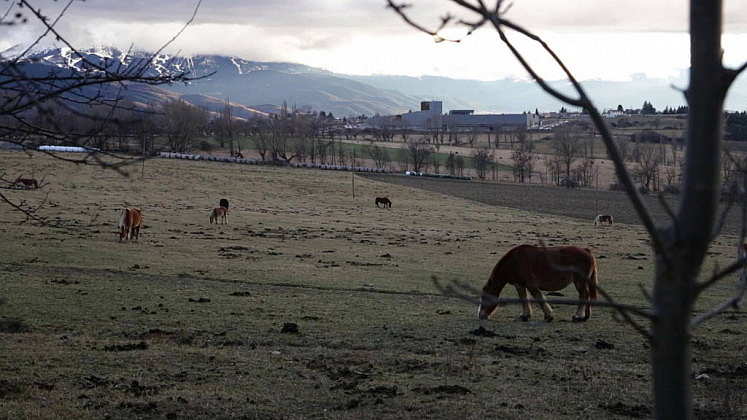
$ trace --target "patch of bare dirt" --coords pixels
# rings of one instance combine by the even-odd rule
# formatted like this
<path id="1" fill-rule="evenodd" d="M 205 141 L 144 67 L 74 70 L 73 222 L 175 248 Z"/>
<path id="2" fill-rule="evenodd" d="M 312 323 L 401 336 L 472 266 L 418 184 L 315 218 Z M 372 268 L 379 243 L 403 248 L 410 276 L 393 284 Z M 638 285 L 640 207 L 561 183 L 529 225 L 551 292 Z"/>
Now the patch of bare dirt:
<path id="1" fill-rule="evenodd" d="M 104 351 L 113 352 L 134 351 L 139 350 L 148 350 L 148 344 L 142 340 L 141 342 L 135 343 L 118 344 L 106 345 L 103 349 Z"/>

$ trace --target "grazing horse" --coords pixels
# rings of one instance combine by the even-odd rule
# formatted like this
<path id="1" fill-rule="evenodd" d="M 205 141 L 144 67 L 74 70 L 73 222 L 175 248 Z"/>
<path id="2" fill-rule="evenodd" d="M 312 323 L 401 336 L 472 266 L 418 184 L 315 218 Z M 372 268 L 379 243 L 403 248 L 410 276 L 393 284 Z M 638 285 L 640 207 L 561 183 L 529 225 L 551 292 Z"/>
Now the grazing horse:
<path id="1" fill-rule="evenodd" d="M 137 208 L 123 208 L 120 215 L 119 224 L 120 242 L 124 239 L 128 240 L 132 239 L 137 240 L 139 237 L 139 233 L 143 223 L 143 218 L 141 209 Z"/>
<path id="2" fill-rule="evenodd" d="M 379 208 L 379 204 L 381 204 L 386 208 L 391 208 L 392 204 L 391 200 L 390 200 L 386 197 L 376 197 L 375 200 L 375 204 L 377 208 Z"/>
<path id="3" fill-rule="evenodd" d="M 609 215 L 606 215 L 600 214 L 596 216 L 594 220 L 594 224 L 595 226 L 603 224 L 607 224 L 612 225 L 614 222 L 613 216 Z"/>
<path id="4" fill-rule="evenodd" d="M 219 200 L 219 206 L 228 209 L 229 207 L 229 203 L 227 199 L 224 198 Z"/>
<path id="5" fill-rule="evenodd" d="M 227 217 L 228 209 L 224 207 L 218 207 L 213 209 L 210 215 L 210 224 L 215 223 L 219 223 L 219 217 L 221 222 L 224 224 L 228 223 L 227 222 Z"/>
<path id="6" fill-rule="evenodd" d="M 13 182 L 13 186 L 20 185 L 21 185 L 26 188 L 30 188 L 32 187 L 36 189 L 40 188 L 39 187 L 37 180 L 32 178 L 23 178 L 19 177 Z"/>
<path id="7" fill-rule="evenodd" d="M 502 290 L 508 283 L 515 287 L 522 302 L 523 310 L 520 320 L 528 321 L 531 316 L 532 310 L 527 298 L 527 289 L 531 293 L 535 300 L 539 301 L 547 321 L 552 321 L 553 317 L 551 308 L 545 300 L 542 291 L 558 291 L 573 283 L 579 294 L 579 304 L 576 312 L 571 319 L 576 322 L 589 320 L 591 312 L 591 300 L 597 299 L 597 264 L 589 249 L 570 246 L 558 247 L 540 247 L 528 245 L 520 245 L 507 252 L 496 265 L 483 289 L 478 312 L 478 319 L 485 320 L 492 314 L 498 305 L 498 299 Z"/>

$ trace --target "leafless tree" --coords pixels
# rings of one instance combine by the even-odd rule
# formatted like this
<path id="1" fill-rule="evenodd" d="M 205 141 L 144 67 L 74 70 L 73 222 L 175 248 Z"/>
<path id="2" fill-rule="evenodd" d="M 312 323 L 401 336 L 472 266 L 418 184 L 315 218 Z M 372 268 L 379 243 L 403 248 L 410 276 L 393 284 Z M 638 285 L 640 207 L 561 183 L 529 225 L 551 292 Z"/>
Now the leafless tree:
<path id="1" fill-rule="evenodd" d="M 450 152 L 445 162 L 445 166 L 451 176 L 456 175 L 456 156 L 454 152 Z"/>
<path id="2" fill-rule="evenodd" d="M 467 136 L 467 141 L 469 145 L 470 148 L 474 148 L 479 136 L 479 133 L 477 128 L 473 128 L 468 131 Z"/>
<path id="3" fill-rule="evenodd" d="M 455 157 L 454 162 L 456 170 L 459 175 L 460 176 L 464 176 L 464 171 L 466 162 L 465 161 L 464 157 L 461 155 L 457 154 Z"/>
<path id="4" fill-rule="evenodd" d="M 660 171 L 665 159 L 664 150 L 659 145 L 649 144 L 639 144 L 640 153 L 638 153 L 637 165 L 633 171 L 634 178 L 638 180 L 643 191 L 658 191 L 658 179 Z"/>
<path id="5" fill-rule="evenodd" d="M 384 168 L 390 159 L 388 149 L 377 145 L 372 145 L 374 146 L 370 146 L 366 149 L 369 157 L 374 163 L 377 168 Z"/>
<path id="6" fill-rule="evenodd" d="M 208 112 L 181 100 L 177 100 L 168 102 L 162 105 L 162 109 L 164 133 L 171 151 L 183 153 L 191 151 L 195 144 L 196 138 L 203 133 L 208 121 Z"/>
<path id="7" fill-rule="evenodd" d="M 627 138 L 619 137 L 615 139 L 615 144 L 619 151 L 621 159 L 625 162 L 631 158 L 631 151 L 630 142 Z"/>
<path id="8" fill-rule="evenodd" d="M 271 148 L 272 128 L 272 119 L 257 119 L 250 134 L 250 138 L 253 143 L 258 154 L 259 154 L 262 161 L 266 161 L 268 157 L 268 154 Z"/>
<path id="9" fill-rule="evenodd" d="M 511 158 L 513 162 L 513 173 L 515 181 L 524 182 L 527 180 L 531 181 L 534 159 L 535 159 L 534 144 L 533 142 L 529 141 L 526 135 L 523 135 L 516 144 L 512 153 Z"/>
<path id="10" fill-rule="evenodd" d="M 434 141 L 434 145 L 436 146 L 436 150 L 437 150 L 441 147 L 440 146 L 444 144 L 446 134 L 446 130 L 442 127 L 438 126 L 431 129 L 431 133 Z"/>
<path id="11" fill-rule="evenodd" d="M 562 172 L 562 159 L 558 156 L 552 155 L 550 156 L 545 156 L 544 159 L 545 163 L 545 167 L 548 172 L 548 176 L 552 183 L 556 185 L 560 185 Z"/>
<path id="12" fill-rule="evenodd" d="M 232 110 L 229 102 L 227 100 L 218 117 L 213 122 L 215 136 L 221 147 L 225 147 L 225 144 L 228 143 L 230 156 L 234 156 L 236 152 L 235 148 L 236 128 L 236 123 L 232 114 Z"/>
<path id="13" fill-rule="evenodd" d="M 423 139 L 412 139 L 407 142 L 405 147 L 414 171 L 421 172 L 428 161 L 431 155 L 434 151 L 433 147 Z"/>
<path id="14" fill-rule="evenodd" d="M 397 160 L 399 164 L 399 171 L 406 171 L 410 169 L 411 159 L 409 151 L 406 145 L 402 145 L 397 151 Z"/>
<path id="15" fill-rule="evenodd" d="M 405 130 L 404 129 L 400 132 L 401 140 L 402 138 L 402 143 L 407 143 L 409 138 L 409 133 Z"/>
<path id="16" fill-rule="evenodd" d="M 494 160 L 494 156 L 489 152 L 487 148 L 479 148 L 473 152 L 472 159 L 472 163 L 475 170 L 477 174 L 480 179 L 485 179 L 488 170 L 490 165 Z"/>
<path id="17" fill-rule="evenodd" d="M 470 33 L 482 26 L 490 26 L 497 31 L 502 42 L 543 90 L 564 103 L 583 109 L 597 129 L 607 148 L 618 177 L 650 237 L 656 259 L 652 311 L 637 314 L 648 319 L 652 325 L 649 331 L 631 317 L 631 310 L 620 305 L 614 306 L 629 324 L 651 341 L 651 356 L 654 384 L 655 414 L 658 419 L 691 419 L 693 415 L 690 380 L 691 370 L 690 339 L 692 330 L 703 322 L 740 303 L 747 285 L 741 282 L 736 295 L 692 319 L 691 314 L 698 297 L 713 285 L 741 269 L 747 261 L 741 252 L 734 263 L 703 280 L 699 276 L 710 243 L 718 233 L 716 222 L 718 207 L 723 105 L 726 94 L 734 81 L 747 67 L 747 63 L 735 69 L 723 67 L 722 61 L 723 51 L 721 45 L 723 10 L 722 0 L 703 1 L 689 0 L 691 63 L 689 81 L 685 96 L 688 105 L 686 165 L 681 202 L 676 213 L 662 200 L 671 218 L 669 226 L 656 226 L 623 161 L 608 126 L 582 86 L 551 47 L 540 37 L 506 17 L 507 2 L 496 0 L 494 6 L 488 7 L 484 0 L 450 0 L 474 16 L 472 20 L 444 17 L 438 27 L 430 29 L 412 20 L 406 12 L 406 5 L 387 0 L 388 5 L 412 26 L 442 40 L 439 31 L 452 22 L 468 26 Z M 543 79 L 528 62 L 523 54 L 505 34 L 510 30 L 537 43 L 564 72 L 573 90 L 573 96 L 557 90 Z M 741 250 L 747 228 L 747 208 L 743 207 L 743 226 L 737 247 Z"/>
<path id="18" fill-rule="evenodd" d="M 568 129 L 564 127 L 558 129 L 554 132 L 551 145 L 555 155 L 557 155 L 562 162 L 565 173 L 565 177 L 570 180 L 571 179 L 571 170 L 574 163 L 581 155 L 582 147 L 580 140 Z"/>
<path id="19" fill-rule="evenodd" d="M 441 161 L 440 157 L 437 153 L 433 153 L 431 157 L 431 164 L 434 170 L 435 175 L 440 173 Z"/>

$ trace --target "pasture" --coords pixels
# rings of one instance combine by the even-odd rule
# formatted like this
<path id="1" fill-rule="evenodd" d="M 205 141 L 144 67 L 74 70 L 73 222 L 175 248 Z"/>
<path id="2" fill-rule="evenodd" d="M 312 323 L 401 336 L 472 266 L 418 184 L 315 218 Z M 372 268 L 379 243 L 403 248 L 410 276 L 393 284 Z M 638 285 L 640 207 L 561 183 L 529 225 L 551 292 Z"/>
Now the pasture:
<path id="1" fill-rule="evenodd" d="M 650 287 L 653 268 L 646 236 L 637 225 L 615 215 L 616 225 L 595 227 L 591 220 L 537 212 L 534 206 L 545 189 L 521 187 L 526 206 L 501 207 L 439 192 L 355 176 L 355 199 L 351 195 L 352 173 L 155 159 L 125 177 L 93 167 L 76 167 L 38 155 L 0 153 L 4 171 L 47 173 L 50 186 L 37 191 L 6 191 L 13 199 L 41 200 L 48 193 L 49 204 L 40 212 L 52 221 L 47 227 L 29 223 L 3 203 L 0 219 L 0 295 L 8 301 L 0 307 L 0 419 L 78 418 L 109 419 L 154 418 L 518 418 L 648 418 L 652 414 L 647 343 L 631 328 L 618 322 L 610 309 L 594 308 L 588 323 L 570 323 L 575 307 L 554 305 L 556 321 L 545 323 L 537 307 L 530 322 L 519 322 L 520 306 L 503 306 L 485 325 L 495 336 L 475 336 L 477 306 L 439 293 L 431 279 L 462 281 L 481 288 L 499 257 L 520 243 L 587 246 L 598 259 L 600 286 L 618 301 L 647 307 L 638 285 Z M 724 314 L 696 330 L 693 342 L 694 398 L 697 418 L 737 418 L 746 416 L 747 365 L 744 360 L 747 314 L 742 311 Z M 117 212 L 124 206 L 143 209 L 144 224 L 139 241 L 118 243 Z M 735 238 L 725 233 L 713 247 L 708 265 L 724 265 L 733 260 Z M 697 308 L 702 310 L 728 296 L 733 278 L 705 294 Z M 228 224 L 209 224 L 209 215 L 221 197 L 231 200 Z M 393 208 L 375 208 L 374 198 L 387 196 Z M 576 298 L 574 289 L 562 290 L 565 297 Z M 506 289 L 504 296 L 516 297 L 516 291 Z"/>

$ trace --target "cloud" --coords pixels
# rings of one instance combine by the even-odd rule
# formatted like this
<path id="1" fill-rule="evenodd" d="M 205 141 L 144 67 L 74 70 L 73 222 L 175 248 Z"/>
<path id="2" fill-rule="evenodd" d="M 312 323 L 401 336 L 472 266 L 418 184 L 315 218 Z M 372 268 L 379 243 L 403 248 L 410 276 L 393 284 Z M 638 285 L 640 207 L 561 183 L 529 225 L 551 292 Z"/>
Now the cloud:
<path id="1" fill-rule="evenodd" d="M 203 0 L 195 21 L 168 49 L 169 53 L 235 55 L 258 61 L 293 61 L 343 72 L 362 74 L 381 73 L 417 75 L 436 72 L 445 76 L 493 79 L 504 77 L 525 77 L 525 73 L 500 44 L 491 28 L 485 28 L 458 44 L 444 43 L 436 44 L 427 36 L 409 27 L 392 11 L 385 9 L 385 0 Z M 636 72 L 665 77 L 688 65 L 687 24 L 687 2 L 680 0 L 516 0 L 507 17 L 544 36 L 582 78 L 625 78 Z M 172 37 L 191 16 L 196 0 L 98 0 L 75 3 L 59 25 L 60 33 L 80 47 L 107 45 L 155 50 Z M 726 62 L 736 63 L 747 58 L 740 56 L 747 32 L 747 1 L 727 0 L 724 13 Z M 441 15 L 449 12 L 465 18 L 473 17 L 444 0 L 407 0 L 414 4 L 408 11 L 420 22 L 437 24 Z M 40 26 L 26 25 L 22 27 L 0 27 L 0 48 L 27 42 L 40 32 Z M 549 79 L 563 76 L 541 50 L 512 34 L 528 57 Z M 49 2 L 43 11 L 53 17 L 60 6 L 58 2 Z"/>

